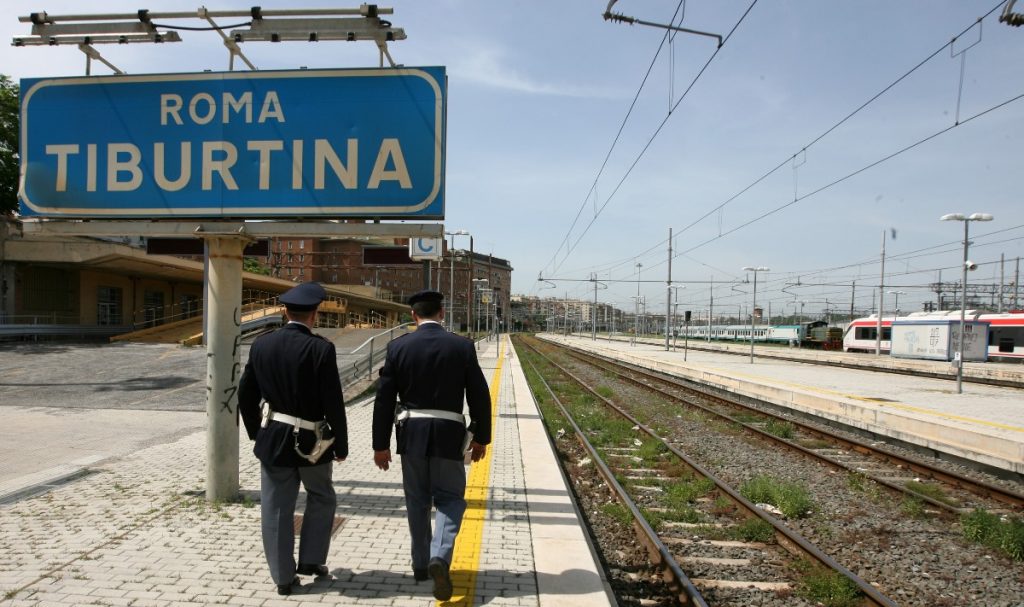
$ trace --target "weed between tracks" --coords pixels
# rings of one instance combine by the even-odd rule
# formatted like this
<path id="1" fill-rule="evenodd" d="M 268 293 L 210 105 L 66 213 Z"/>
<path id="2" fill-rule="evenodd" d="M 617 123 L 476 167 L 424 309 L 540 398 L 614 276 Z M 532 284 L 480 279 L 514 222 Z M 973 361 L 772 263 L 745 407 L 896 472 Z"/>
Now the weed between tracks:
<path id="1" fill-rule="evenodd" d="M 952 506 L 960 506 L 959 501 L 946 495 L 945 492 L 941 486 L 933 483 L 926 483 L 918 481 L 910 481 L 904 484 L 907 489 L 921 495 Z"/>
<path id="2" fill-rule="evenodd" d="M 813 509 L 813 505 L 806 488 L 796 483 L 782 481 L 765 476 L 758 476 L 742 484 L 739 492 L 752 503 L 767 503 L 777 508 L 788 518 L 803 518 L 809 515 Z"/>
<path id="3" fill-rule="evenodd" d="M 1020 561 L 1024 560 L 1024 521 L 1016 517 L 1003 517 L 978 509 L 961 517 L 964 535 L 968 539 L 1005 553 L 1015 560 Z"/>
<path id="4" fill-rule="evenodd" d="M 798 567 L 803 573 L 798 594 L 814 602 L 832 607 L 855 607 L 861 604 L 861 597 L 859 589 L 852 581 L 833 571 L 822 571 L 804 560 Z"/>

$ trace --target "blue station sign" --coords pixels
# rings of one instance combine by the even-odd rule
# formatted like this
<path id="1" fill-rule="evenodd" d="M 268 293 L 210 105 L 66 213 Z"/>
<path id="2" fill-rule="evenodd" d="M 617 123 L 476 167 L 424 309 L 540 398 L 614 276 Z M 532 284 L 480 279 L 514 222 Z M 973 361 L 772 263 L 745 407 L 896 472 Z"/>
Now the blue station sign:
<path id="1" fill-rule="evenodd" d="M 20 210 L 27 216 L 90 218 L 299 218 L 360 217 L 441 219 L 444 215 L 446 84 L 444 67 L 205 73 L 41 79 L 24 79 L 21 84 L 21 157 Z"/>

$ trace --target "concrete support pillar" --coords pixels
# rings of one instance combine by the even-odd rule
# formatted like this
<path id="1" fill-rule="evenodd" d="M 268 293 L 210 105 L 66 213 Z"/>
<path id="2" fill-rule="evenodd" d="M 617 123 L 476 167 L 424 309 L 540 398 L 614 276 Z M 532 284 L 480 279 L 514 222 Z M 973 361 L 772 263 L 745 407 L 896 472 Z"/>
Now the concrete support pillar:
<path id="1" fill-rule="evenodd" d="M 241 335 L 242 252 L 246 241 L 242 238 L 231 236 L 212 236 L 207 238 L 208 263 L 206 302 L 209 323 L 207 335 L 207 431 L 206 450 L 207 460 L 206 497 L 208 501 L 235 500 L 239 494 L 239 423 L 237 390 L 241 372 L 240 357 Z"/>

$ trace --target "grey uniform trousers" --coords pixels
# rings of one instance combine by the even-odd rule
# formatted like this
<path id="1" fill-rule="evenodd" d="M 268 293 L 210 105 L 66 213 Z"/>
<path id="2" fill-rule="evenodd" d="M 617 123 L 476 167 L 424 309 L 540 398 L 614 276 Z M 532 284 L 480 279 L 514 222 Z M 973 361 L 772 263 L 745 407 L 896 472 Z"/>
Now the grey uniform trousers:
<path id="1" fill-rule="evenodd" d="M 299 563 L 318 565 L 326 563 L 330 542 L 330 535 L 336 508 L 336 495 L 332 483 L 332 462 L 314 466 L 302 467 L 280 467 L 261 464 L 261 527 L 263 544 L 272 579 L 276 585 L 289 584 L 295 575 L 296 563 L 294 556 L 294 516 L 300 480 L 307 494 L 300 535 Z"/>
<path id="2" fill-rule="evenodd" d="M 454 545 L 467 505 L 464 496 L 466 485 L 466 470 L 462 460 L 452 460 L 435 457 L 420 457 L 402 454 L 401 458 L 404 491 L 411 538 L 412 565 L 414 569 L 426 569 L 431 558 L 438 557 L 450 565 L 452 561 Z M 430 518 L 432 506 L 437 509 L 432 533 Z"/>

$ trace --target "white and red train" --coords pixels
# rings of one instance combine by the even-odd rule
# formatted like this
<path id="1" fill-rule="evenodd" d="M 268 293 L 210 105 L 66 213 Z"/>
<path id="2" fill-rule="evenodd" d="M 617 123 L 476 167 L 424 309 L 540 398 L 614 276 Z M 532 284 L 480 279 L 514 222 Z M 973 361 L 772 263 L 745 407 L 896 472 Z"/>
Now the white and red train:
<path id="1" fill-rule="evenodd" d="M 1024 311 L 1015 311 L 1008 313 L 985 313 L 974 310 L 966 310 L 964 320 L 988 323 L 988 360 L 1016 361 L 1024 362 Z M 869 317 L 857 319 L 850 323 L 844 333 L 843 342 L 843 350 L 850 352 L 875 352 L 878 321 L 877 314 Z M 915 313 L 898 319 L 953 321 L 959 320 L 960 311 L 930 313 Z M 889 352 L 891 347 L 891 334 L 894 317 L 888 316 L 882 318 L 882 332 L 879 346 L 882 352 Z"/>

